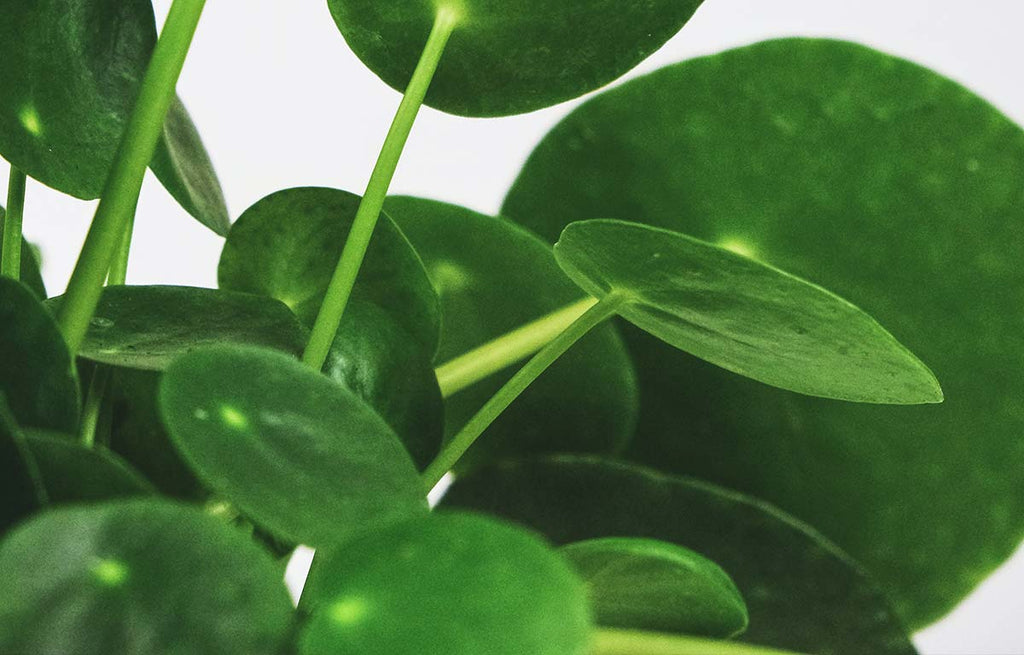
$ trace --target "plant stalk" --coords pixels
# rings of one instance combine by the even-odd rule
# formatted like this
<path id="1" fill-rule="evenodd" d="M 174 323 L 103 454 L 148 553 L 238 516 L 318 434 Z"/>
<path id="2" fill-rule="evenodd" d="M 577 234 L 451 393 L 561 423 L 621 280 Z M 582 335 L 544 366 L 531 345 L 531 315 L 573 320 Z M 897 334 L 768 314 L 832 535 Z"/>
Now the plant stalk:
<path id="1" fill-rule="evenodd" d="M 791 652 L 732 641 L 716 640 L 694 637 L 647 632 L 611 629 L 597 629 L 589 655 L 797 655 Z"/>
<path id="2" fill-rule="evenodd" d="M 317 318 L 302 360 L 316 370 L 321 370 L 340 324 L 404 148 L 445 49 L 457 23 L 456 12 L 442 7 L 438 12 L 432 30 L 385 141 L 363 197 Z"/>
<path id="3" fill-rule="evenodd" d="M 95 445 L 97 428 L 104 401 L 112 374 L 110 367 L 98 363 L 92 377 L 86 395 L 82 413 L 79 436 L 82 444 L 87 447 L 91 448 Z"/>
<path id="4" fill-rule="evenodd" d="M 133 210 L 128 220 L 123 234 L 116 252 L 107 277 L 107 285 L 122 285 L 126 284 L 127 272 L 135 220 L 135 210 Z"/>
<path id="5" fill-rule="evenodd" d="M 501 388 L 467 423 L 444 448 L 422 475 L 427 490 L 432 489 L 501 413 L 553 363 L 574 344 L 592 329 L 613 315 L 626 299 L 622 296 L 611 294 L 592 306 L 542 349 Z"/>
<path id="6" fill-rule="evenodd" d="M 8 277 L 16 280 L 20 279 L 22 240 L 22 227 L 27 179 L 25 173 L 12 165 L 10 171 L 6 213 L 4 217 L 4 225 L 2 247 L 0 251 L 0 276 Z"/>
<path id="7" fill-rule="evenodd" d="M 155 48 L 140 89 L 137 101 L 120 144 L 93 221 L 69 284 L 58 318 L 61 328 L 72 354 L 77 353 L 98 304 L 104 283 L 116 252 L 124 237 L 128 223 L 134 213 L 147 167 L 155 152 L 180 74 L 206 0 L 174 0 Z"/>

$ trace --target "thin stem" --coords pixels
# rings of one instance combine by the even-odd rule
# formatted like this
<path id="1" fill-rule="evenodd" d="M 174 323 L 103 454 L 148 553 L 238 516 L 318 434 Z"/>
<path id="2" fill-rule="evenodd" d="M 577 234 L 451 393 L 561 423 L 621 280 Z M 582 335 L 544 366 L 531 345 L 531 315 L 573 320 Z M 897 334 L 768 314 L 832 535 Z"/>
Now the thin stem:
<path id="1" fill-rule="evenodd" d="M 504 385 L 467 423 L 444 448 L 423 474 L 424 483 L 428 490 L 433 488 L 446 472 L 454 466 L 461 457 L 500 414 L 553 363 L 574 344 L 592 329 L 613 315 L 625 300 L 622 296 L 611 294 L 595 304 L 539 352 Z"/>
<path id="2" fill-rule="evenodd" d="M 22 227 L 27 179 L 25 173 L 11 165 L 10 171 L 6 213 L 4 219 L 4 225 L 2 247 L 0 251 L 0 276 L 12 278 L 16 280 L 20 279 L 22 239 Z"/>
<path id="3" fill-rule="evenodd" d="M 72 275 L 58 318 L 71 353 L 77 353 L 93 316 L 116 251 L 124 237 L 126 226 L 135 209 L 146 169 L 154 154 L 181 70 L 206 0 L 174 0 L 142 83 L 136 104 L 121 142 L 99 204 L 76 267 Z"/>
<path id="4" fill-rule="evenodd" d="M 549 314 L 493 340 L 438 367 L 435 372 L 443 397 L 447 398 L 495 373 L 536 353 L 598 302 L 595 298 L 587 298 Z"/>
<path id="5" fill-rule="evenodd" d="M 111 369 L 104 365 L 98 364 L 92 376 L 83 408 L 79 434 L 81 443 L 87 447 L 92 448 L 96 440 L 96 434 L 103 403 L 111 377 Z"/>
<path id="6" fill-rule="evenodd" d="M 635 631 L 607 629 L 597 629 L 589 655 L 797 655 L 792 652 L 731 641 L 725 641 L 685 636 Z"/>
<path id="7" fill-rule="evenodd" d="M 319 313 L 303 356 L 303 361 L 318 371 L 322 367 L 341 321 L 403 151 L 426 94 L 457 21 L 457 15 L 452 9 L 440 8 L 437 14 L 434 25 L 383 146 L 365 192 Z"/>
<path id="8" fill-rule="evenodd" d="M 127 272 L 135 220 L 135 211 L 133 210 L 129 218 L 109 271 L 107 278 L 107 285 L 122 285 L 126 284 Z"/>

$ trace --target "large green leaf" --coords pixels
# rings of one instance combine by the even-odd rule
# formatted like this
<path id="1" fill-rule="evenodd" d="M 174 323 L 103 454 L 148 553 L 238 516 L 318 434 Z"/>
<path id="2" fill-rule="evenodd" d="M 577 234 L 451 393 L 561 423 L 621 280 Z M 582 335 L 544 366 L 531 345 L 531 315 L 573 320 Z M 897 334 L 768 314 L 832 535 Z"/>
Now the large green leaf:
<path id="1" fill-rule="evenodd" d="M 277 565 L 260 547 L 216 518 L 189 507 L 153 500 L 133 500 L 49 511 L 16 529 L 0 545 L 0 587 L 5 591 L 0 607 L 0 651 L 7 653 L 81 655 L 151 655 L 155 653 L 217 653 L 223 655 L 278 655 L 292 623 L 292 608 Z"/>
<path id="2" fill-rule="evenodd" d="M 384 205 L 422 256 L 441 303 L 444 318 L 438 362 L 445 362 L 544 315 L 585 297 L 557 267 L 549 247 L 525 230 L 505 220 L 484 216 L 457 206 L 417 198 L 392 197 Z M 613 326 L 597 328 L 544 373 L 488 430 L 463 459 L 462 467 L 490 458 L 541 451 L 614 452 L 621 450 L 632 434 L 638 401 L 632 364 Z M 515 367 L 458 392 L 446 400 L 447 433 L 451 437 L 511 376 Z"/>
<path id="3" fill-rule="evenodd" d="M 312 568 L 302 601 L 313 611 L 298 644 L 300 655 L 326 655 L 335 653 L 449 655 L 576 655 L 583 653 L 590 636 L 589 612 L 583 586 L 565 562 L 532 533 L 484 517 L 459 513 L 440 513 L 385 528 L 322 554 Z"/>
<path id="4" fill-rule="evenodd" d="M 535 461 L 505 462 L 479 471 L 454 483 L 443 504 L 489 512 L 529 525 L 559 544 L 610 536 L 650 538 L 673 543 L 706 555 L 727 570 L 746 600 L 752 622 L 741 640 L 816 655 L 845 655 L 853 653 L 880 655 L 913 654 L 915 650 L 884 596 L 851 559 L 807 527 L 766 504 L 689 478 L 663 476 L 642 468 L 589 457 L 564 456 Z"/>
<path id="5" fill-rule="evenodd" d="M 575 0 L 556 2 L 545 0 L 398 0 L 384 3 L 377 0 L 327 0 L 330 10 L 348 44 L 365 64 L 392 87 L 404 91 L 439 11 L 452 12 L 458 21 L 426 99 L 426 104 L 451 113 L 472 116 L 498 116 L 529 112 L 583 95 L 619 77 L 650 55 L 681 29 L 701 4 L 701 0 L 648 0 L 644 2 L 622 2 L 618 0 Z"/>
<path id="6" fill-rule="evenodd" d="M 644 402 L 634 456 L 658 466 L 696 474 L 770 500 L 821 529 L 881 577 L 911 625 L 921 626 L 948 610 L 1016 548 L 1024 531 L 1024 469 L 1006 464 L 1024 460 L 1024 335 L 1014 308 L 1024 307 L 1024 202 L 1024 132 L 988 104 L 952 82 L 915 65 L 850 43 L 783 39 L 673 66 L 593 100 L 561 124 L 533 155 L 505 203 L 505 211 L 553 240 L 572 219 L 618 217 L 673 229 L 739 250 L 828 287 L 868 311 L 933 368 L 947 395 L 944 405 L 915 408 L 871 407 L 823 401 L 766 388 L 671 351 L 647 337 L 629 333 L 630 349 L 637 359 Z"/>
<path id="7" fill-rule="evenodd" d="M 734 637 L 745 630 L 749 622 L 745 602 L 729 576 L 717 564 L 688 549 L 660 540 L 623 537 L 603 537 L 568 544 L 560 549 L 586 584 L 597 623 L 602 626 L 668 633 L 678 633 L 720 638 Z"/>
<path id="8" fill-rule="evenodd" d="M 70 353 L 54 319 L 29 288 L 9 278 L 0 278 L 0 391 L 5 395 L 15 418 L 22 426 L 44 428 L 74 433 L 77 429 L 80 400 L 77 380 Z"/>
<path id="9" fill-rule="evenodd" d="M 79 198 L 90 199 L 100 196 L 157 37 L 152 6 L 149 0 L 8 0 L 4 5 L 0 33 L 0 139 L 0 155 L 32 177 L 49 186 Z M 219 234 L 227 233 L 227 214 L 214 172 L 186 112 L 178 100 L 172 109 L 152 168 L 158 177 L 196 218 Z"/>
<path id="10" fill-rule="evenodd" d="M 27 286 L 36 294 L 38 298 L 43 299 L 47 297 L 45 286 L 41 274 L 39 260 L 31 245 L 23 239 L 20 254 L 20 281 Z M 0 242 L 2 242 L 4 230 L 4 223 L 5 209 L 0 205 Z"/>
<path id="11" fill-rule="evenodd" d="M 426 511 L 425 494 L 416 469 L 394 432 L 373 410 L 351 392 L 283 353 L 252 347 L 218 346 L 199 350 L 177 360 L 164 374 L 159 389 L 159 410 L 174 444 L 202 480 L 212 489 L 277 536 L 318 547 L 343 538 L 373 522 L 391 520 Z"/>
<path id="12" fill-rule="evenodd" d="M 811 395 L 860 402 L 906 404 L 941 402 L 943 392 L 927 367 L 863 311 L 822 288 L 738 254 L 678 233 L 616 220 L 593 220 L 569 224 L 555 247 L 555 257 L 569 276 L 593 296 L 619 298 L 617 313 L 635 325 L 675 347 L 731 371 L 785 389 Z"/>

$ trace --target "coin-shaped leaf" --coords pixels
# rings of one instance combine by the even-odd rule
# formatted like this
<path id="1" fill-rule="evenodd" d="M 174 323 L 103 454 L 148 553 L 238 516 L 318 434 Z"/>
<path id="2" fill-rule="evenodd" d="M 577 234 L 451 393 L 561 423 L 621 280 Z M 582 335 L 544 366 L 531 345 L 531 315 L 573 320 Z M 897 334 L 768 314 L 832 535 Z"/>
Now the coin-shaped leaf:
<path id="1" fill-rule="evenodd" d="M 340 540 L 368 524 L 427 511 L 424 493 L 416 468 L 393 430 L 367 405 L 346 388 L 317 373 L 287 354 L 248 346 L 215 346 L 193 352 L 175 361 L 160 380 L 159 407 L 166 428 L 182 455 L 206 485 L 277 536 L 316 547 Z"/>
<path id="2" fill-rule="evenodd" d="M 617 0 L 573 0 L 567 3 L 544 0 L 402 0 L 390 3 L 373 0 L 328 0 L 332 15 L 350 47 L 367 66 L 392 87 L 404 91 L 439 11 L 450 12 L 457 23 L 425 101 L 428 105 L 452 113 L 470 116 L 498 116 L 529 112 L 583 95 L 619 77 L 649 56 L 681 29 L 701 4 L 701 0 L 654 0 L 624 3 Z"/>
<path id="3" fill-rule="evenodd" d="M 437 362 L 446 362 L 528 323 L 585 297 L 562 273 L 553 258 L 551 248 L 529 232 L 503 219 L 485 216 L 457 206 L 410 197 L 390 197 L 384 205 L 422 257 L 442 305 L 443 326 Z M 533 384 L 486 432 L 459 464 L 464 468 L 486 459 L 535 452 L 615 452 L 622 449 L 631 436 L 638 402 L 632 365 L 613 326 L 603 326 L 580 341 Z M 445 403 L 448 436 L 456 433 L 511 376 L 516 367 L 509 368 L 450 396 Z"/>
<path id="4" fill-rule="evenodd" d="M 597 624 L 609 627 L 722 638 L 734 637 L 745 630 L 749 622 L 745 602 L 729 576 L 718 565 L 699 554 L 672 543 L 651 539 L 620 537 L 603 537 L 569 544 L 561 548 L 562 554 L 567 557 L 586 584 Z"/>
<path id="5" fill-rule="evenodd" d="M 740 251 L 823 285 L 865 309 L 927 363 L 941 381 L 948 400 L 938 407 L 884 408 L 823 401 L 765 388 L 686 357 L 633 330 L 626 333 L 639 370 L 644 401 L 634 456 L 657 466 L 698 475 L 770 500 L 822 530 L 881 578 L 912 625 L 924 625 L 949 609 L 1017 548 L 1024 530 L 1024 469 L 1004 465 L 1024 457 L 1020 417 L 1024 386 L 1024 334 L 1013 308 L 1024 307 L 1024 203 L 1024 131 L 984 101 L 957 84 L 918 66 L 854 44 L 822 40 L 784 40 L 768 42 L 667 68 L 593 100 L 561 124 L 536 151 L 506 201 L 504 211 L 554 241 L 568 221 L 590 218 L 621 218 L 675 230 Z"/>
<path id="6" fill-rule="evenodd" d="M 0 545 L 0 588 L 4 589 L 3 611 L 0 615 L 0 651 L 7 653 L 56 653 L 82 655 L 177 653 L 211 653 L 247 655 L 277 655 L 285 642 L 292 622 L 292 607 L 277 564 L 253 542 L 220 520 L 193 508 L 157 500 L 131 500 L 50 510 L 12 531 Z"/>
<path id="7" fill-rule="evenodd" d="M 914 648 L 883 594 L 853 561 L 806 526 L 766 504 L 693 479 L 664 476 L 647 469 L 592 457 L 562 456 L 533 461 L 507 462 L 483 469 L 455 482 L 443 504 L 493 513 L 534 528 L 558 544 L 612 536 L 658 539 L 700 552 L 727 570 L 747 603 L 752 621 L 741 641 L 811 653 L 865 653 L 913 655 Z"/>
<path id="8" fill-rule="evenodd" d="M 54 319 L 29 288 L 9 278 L 0 278 L 0 392 L 6 395 L 7 402 L 15 418 L 21 426 L 44 428 L 73 433 L 77 431 L 80 400 L 77 378 L 67 346 Z"/>
<path id="9" fill-rule="evenodd" d="M 589 220 L 568 225 L 555 247 L 555 256 L 564 271 L 587 292 L 598 297 L 614 295 L 623 299 L 617 314 L 673 346 L 733 372 L 781 388 L 822 397 L 871 403 L 916 404 L 942 401 L 942 392 L 931 371 L 870 316 L 846 301 L 820 287 L 736 253 L 676 232 L 615 220 Z"/>
<path id="10" fill-rule="evenodd" d="M 590 637 L 589 607 L 582 583 L 563 560 L 538 537 L 522 529 L 480 516 L 447 512 L 389 526 L 321 554 L 310 573 L 303 599 L 313 613 L 298 641 L 300 655 L 325 655 L 334 653 L 452 655 L 576 655 L 583 652 Z"/>

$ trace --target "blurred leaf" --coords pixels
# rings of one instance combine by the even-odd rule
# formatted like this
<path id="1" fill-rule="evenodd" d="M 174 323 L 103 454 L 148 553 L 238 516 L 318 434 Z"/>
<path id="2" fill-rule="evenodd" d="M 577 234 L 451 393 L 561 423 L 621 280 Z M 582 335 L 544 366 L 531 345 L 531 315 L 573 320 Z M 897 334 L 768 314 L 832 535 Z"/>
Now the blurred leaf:
<path id="1" fill-rule="evenodd" d="M 40 269 L 40 261 L 32 245 L 23 239 L 20 256 L 20 281 L 28 287 L 40 299 L 45 299 L 47 295 Z M 4 230 L 4 223 L 5 209 L 0 205 L 0 242 L 2 242 Z"/>
<path id="2" fill-rule="evenodd" d="M 7 405 L 5 395 L 0 391 L 0 497 L 3 501 L 0 505 L 0 537 L 12 525 L 47 502 L 46 492 L 38 466 L 28 446 Z"/>

